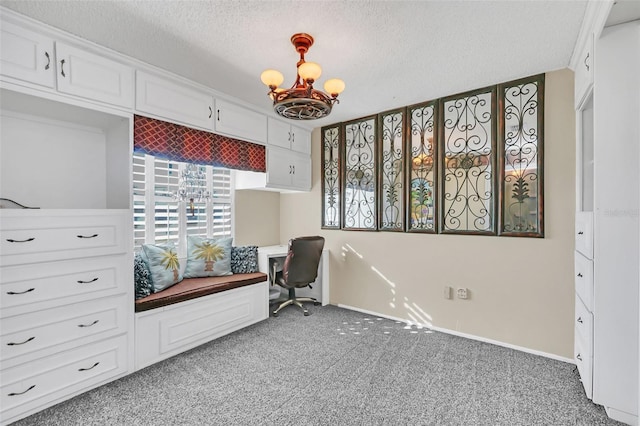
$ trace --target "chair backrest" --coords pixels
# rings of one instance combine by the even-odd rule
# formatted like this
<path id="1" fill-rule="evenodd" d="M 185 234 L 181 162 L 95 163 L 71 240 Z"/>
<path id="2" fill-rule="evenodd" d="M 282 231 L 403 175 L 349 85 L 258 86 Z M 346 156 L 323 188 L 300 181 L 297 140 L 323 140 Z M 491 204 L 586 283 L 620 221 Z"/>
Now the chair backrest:
<path id="1" fill-rule="evenodd" d="M 322 252 L 325 240 L 322 236 L 310 236 L 308 237 L 298 237 L 290 240 L 288 253 L 283 266 L 282 275 L 288 287 L 304 287 L 315 281 Z"/>

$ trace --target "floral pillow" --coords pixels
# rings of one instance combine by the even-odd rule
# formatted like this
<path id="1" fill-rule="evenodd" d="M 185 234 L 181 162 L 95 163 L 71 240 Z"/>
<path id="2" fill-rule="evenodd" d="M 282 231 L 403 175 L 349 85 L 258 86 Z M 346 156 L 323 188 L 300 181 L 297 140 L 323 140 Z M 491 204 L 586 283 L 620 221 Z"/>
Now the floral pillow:
<path id="1" fill-rule="evenodd" d="M 245 273 L 251 273 L 258 272 L 258 246 L 240 246 L 238 247 L 232 247 L 231 258 L 231 269 L 234 274 Z"/>
<path id="2" fill-rule="evenodd" d="M 135 294 L 135 298 L 136 300 L 147 296 L 153 293 L 154 290 L 149 269 L 145 258 L 141 252 L 136 252 L 134 259 L 134 272 Z"/>
<path id="3" fill-rule="evenodd" d="M 187 241 L 187 262 L 184 277 L 190 278 L 231 275 L 231 254 L 232 238 L 210 239 L 197 236 L 188 236 Z"/>
<path id="4" fill-rule="evenodd" d="M 172 244 L 166 245 L 158 245 L 144 244 L 143 248 L 147 261 L 152 280 L 154 292 L 159 292 L 181 281 L 183 277 L 180 273 L 180 265 L 175 248 Z"/>

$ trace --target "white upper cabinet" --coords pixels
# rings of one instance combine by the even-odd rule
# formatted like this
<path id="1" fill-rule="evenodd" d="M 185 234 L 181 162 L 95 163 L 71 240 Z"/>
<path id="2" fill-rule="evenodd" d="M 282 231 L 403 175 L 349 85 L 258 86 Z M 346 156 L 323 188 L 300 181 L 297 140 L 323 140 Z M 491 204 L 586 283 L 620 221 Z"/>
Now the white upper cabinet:
<path id="1" fill-rule="evenodd" d="M 55 64 L 54 43 L 53 39 L 2 20 L 0 28 L 0 39 L 1 43 L 0 54 L 0 74 L 17 79 L 52 88 L 55 86 L 55 75 L 54 68 Z"/>
<path id="2" fill-rule="evenodd" d="M 137 70 L 136 79 L 136 110 L 148 113 L 174 121 L 208 130 L 213 129 L 213 97 L 209 94 L 188 86 L 181 84 Z"/>
<path id="3" fill-rule="evenodd" d="M 594 42 L 593 35 L 591 33 L 581 51 L 575 71 L 575 93 L 574 97 L 576 110 L 581 105 L 593 86 L 594 78 Z"/>
<path id="4" fill-rule="evenodd" d="M 56 45 L 57 65 L 57 82 L 59 91 L 93 100 L 129 108 L 133 107 L 134 79 L 134 73 L 133 68 L 105 57 L 88 52 L 57 41 Z"/>
<path id="5" fill-rule="evenodd" d="M 277 146 L 288 149 L 307 154 L 311 154 L 311 133 L 304 129 L 270 117 L 268 119 L 268 141 L 269 145 Z"/>
<path id="6" fill-rule="evenodd" d="M 216 99 L 215 125 L 214 126 L 215 132 L 221 134 L 244 140 L 265 144 L 267 143 L 267 117 L 264 115 L 227 101 L 220 99 Z"/>
<path id="7" fill-rule="evenodd" d="M 288 150 L 277 148 L 267 148 L 267 166 L 266 187 L 307 191 L 311 190 L 311 157 Z"/>

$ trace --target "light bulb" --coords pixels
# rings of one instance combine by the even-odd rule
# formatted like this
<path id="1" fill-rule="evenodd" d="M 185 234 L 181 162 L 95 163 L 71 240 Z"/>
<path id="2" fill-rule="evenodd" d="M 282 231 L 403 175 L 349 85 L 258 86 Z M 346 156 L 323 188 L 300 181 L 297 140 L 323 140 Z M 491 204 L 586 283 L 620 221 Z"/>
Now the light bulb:
<path id="1" fill-rule="evenodd" d="M 311 80 L 316 81 L 320 77 L 322 72 L 321 68 L 318 63 L 310 62 L 305 62 L 298 67 L 298 73 L 302 79 L 306 81 Z"/>
<path id="2" fill-rule="evenodd" d="M 269 87 L 278 87 L 284 80 L 283 74 L 276 70 L 270 69 L 266 69 L 261 75 L 261 81 Z"/>
<path id="3" fill-rule="evenodd" d="M 331 95 L 335 95 L 336 96 L 340 94 L 344 89 L 345 88 L 345 84 L 341 79 L 337 79 L 336 78 L 328 80 L 324 83 L 324 87 L 325 91 Z"/>

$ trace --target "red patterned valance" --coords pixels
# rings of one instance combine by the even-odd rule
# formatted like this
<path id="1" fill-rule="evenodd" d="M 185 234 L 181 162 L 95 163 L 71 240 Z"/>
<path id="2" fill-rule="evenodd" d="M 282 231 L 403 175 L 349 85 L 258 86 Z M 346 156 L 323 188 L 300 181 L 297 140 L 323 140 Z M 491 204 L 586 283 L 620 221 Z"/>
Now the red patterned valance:
<path id="1" fill-rule="evenodd" d="M 260 172 L 266 172 L 265 151 L 264 146 L 251 143 L 163 121 L 135 115 L 134 124 L 134 151 L 168 159 L 175 161 L 210 165 L 239 170 L 246 170 Z"/>

